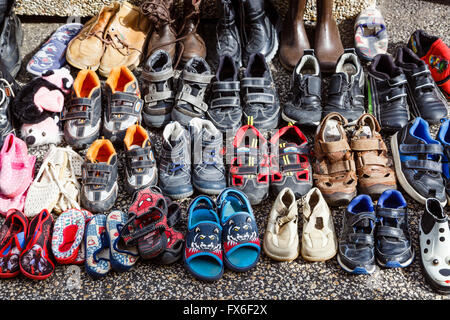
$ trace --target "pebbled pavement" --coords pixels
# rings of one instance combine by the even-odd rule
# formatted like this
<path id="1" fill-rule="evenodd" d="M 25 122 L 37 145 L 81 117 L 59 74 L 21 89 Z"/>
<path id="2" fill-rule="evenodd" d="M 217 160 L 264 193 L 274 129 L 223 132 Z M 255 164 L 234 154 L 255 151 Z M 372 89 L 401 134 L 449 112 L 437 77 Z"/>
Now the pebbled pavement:
<path id="1" fill-rule="evenodd" d="M 182 261 L 170 266 L 161 266 L 140 260 L 131 271 L 124 273 L 111 272 L 105 279 L 94 281 L 86 274 L 83 266 L 78 269 L 67 266 L 57 266 L 55 273 L 46 281 L 33 281 L 21 275 L 14 279 L 0 281 L 0 299 L 190 299 L 272 299 L 276 300 L 297 299 L 373 299 L 377 300 L 396 299 L 448 299 L 434 292 L 426 283 L 421 271 L 418 238 L 418 222 L 424 208 L 407 196 L 410 213 L 410 228 L 417 259 L 406 269 L 379 269 L 371 276 L 366 275 L 356 276 L 347 274 L 339 266 L 335 257 L 327 262 L 311 263 L 305 261 L 300 257 L 289 263 L 274 262 L 262 253 L 260 261 L 254 269 L 242 274 L 226 270 L 222 279 L 212 284 L 196 280 L 184 269 Z M 420 27 L 431 34 L 439 35 L 446 43 L 450 45 L 450 3 L 446 0 L 413 0 L 397 1 L 381 0 L 379 4 L 386 21 L 390 39 L 389 52 L 394 53 L 396 47 L 404 45 L 412 32 Z M 23 26 L 25 31 L 23 54 L 25 64 L 57 27 L 63 24 L 63 20 L 39 22 L 25 17 Z M 272 62 L 272 69 L 282 104 L 286 101 L 289 90 L 290 75 L 281 66 L 277 57 Z M 269 199 L 254 208 L 261 239 L 263 238 L 268 215 L 276 195 L 271 195 Z M 338 21 L 344 47 L 353 47 L 353 19 Z M 209 44 L 214 40 L 214 21 L 205 21 L 200 28 Z M 115 208 L 125 210 L 129 205 L 130 199 L 121 186 Z M 345 207 L 333 209 L 336 230 L 339 234 Z M 36 173 L 48 147 L 31 148 L 30 152 L 38 156 Z M 68 282 L 72 271 L 79 275 L 79 287 L 71 288 Z M 151 132 L 158 153 L 161 147 L 161 130 Z M 18 78 L 19 83 L 25 83 L 31 79 L 23 66 Z M 307 31 L 313 44 L 314 22 L 307 20 Z M 186 226 L 186 212 L 184 212 L 179 228 L 185 232 Z M 186 209 L 189 204 L 189 199 L 182 201 L 182 206 Z M 306 132 L 309 139 L 313 138 L 313 132 Z M 299 214 L 301 214 L 301 201 L 299 201 Z M 433 131 L 435 134 L 438 127 L 434 125 Z M 302 228 L 299 222 L 300 235 Z M 326 78 L 324 91 L 326 93 Z"/>

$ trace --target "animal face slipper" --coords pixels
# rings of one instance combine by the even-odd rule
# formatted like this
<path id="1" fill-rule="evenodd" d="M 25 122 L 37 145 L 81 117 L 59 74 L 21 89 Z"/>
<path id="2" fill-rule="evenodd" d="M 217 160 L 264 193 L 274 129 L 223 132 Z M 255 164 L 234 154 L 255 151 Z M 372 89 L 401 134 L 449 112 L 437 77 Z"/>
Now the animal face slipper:
<path id="1" fill-rule="evenodd" d="M 139 257 L 138 250 L 134 247 L 130 247 L 126 245 L 124 241 L 120 235 L 120 232 L 128 219 L 128 215 L 121 211 L 115 210 L 108 215 L 106 219 L 106 227 L 109 239 L 110 251 L 110 262 L 113 269 L 120 272 L 127 271 L 134 265 Z"/>
<path id="2" fill-rule="evenodd" d="M 246 195 L 242 192 L 236 189 L 231 188 L 227 188 L 217 197 L 217 206 L 221 224 L 223 229 L 223 236 L 224 262 L 227 267 L 238 272 L 244 272 L 254 267 L 259 259 L 261 249 L 257 226 L 254 217 L 250 203 Z"/>

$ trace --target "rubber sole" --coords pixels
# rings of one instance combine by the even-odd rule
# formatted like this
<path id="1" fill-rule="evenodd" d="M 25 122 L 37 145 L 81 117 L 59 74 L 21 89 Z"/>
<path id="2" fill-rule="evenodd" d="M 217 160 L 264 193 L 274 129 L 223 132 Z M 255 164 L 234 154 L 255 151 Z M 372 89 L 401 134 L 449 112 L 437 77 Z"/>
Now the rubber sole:
<path id="1" fill-rule="evenodd" d="M 372 269 L 368 269 L 370 270 L 361 267 L 357 267 L 353 269 L 351 269 L 343 264 L 341 260 L 339 255 L 337 255 L 337 260 L 342 269 L 347 272 L 354 274 L 371 274 L 375 272 L 376 268 L 375 264 L 373 267 L 373 271 Z"/>
<path id="2" fill-rule="evenodd" d="M 386 268 L 404 268 L 408 266 L 412 263 L 415 258 L 415 254 L 413 250 L 413 254 L 412 257 L 405 262 L 404 263 L 400 263 L 396 261 L 388 261 L 387 263 L 383 263 L 377 258 L 376 260 L 379 266 Z"/>
<path id="3" fill-rule="evenodd" d="M 394 162 L 394 166 L 397 177 L 399 183 L 402 187 L 413 199 L 425 206 L 427 198 L 419 194 L 409 183 L 403 173 L 398 146 L 397 139 L 398 132 L 396 132 L 390 139 L 392 153 Z M 447 199 L 440 204 L 444 207 L 447 203 Z"/>

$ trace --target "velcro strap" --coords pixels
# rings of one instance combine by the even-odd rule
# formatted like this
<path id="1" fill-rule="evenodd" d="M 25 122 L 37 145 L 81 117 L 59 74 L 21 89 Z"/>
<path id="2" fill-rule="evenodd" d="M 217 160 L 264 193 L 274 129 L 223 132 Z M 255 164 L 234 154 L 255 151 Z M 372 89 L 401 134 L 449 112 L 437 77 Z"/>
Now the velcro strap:
<path id="1" fill-rule="evenodd" d="M 385 100 L 388 102 L 399 98 L 407 96 L 406 95 L 406 91 L 402 89 L 398 88 L 394 88 L 390 90 L 388 95 L 385 95 Z"/>
<path id="2" fill-rule="evenodd" d="M 320 97 L 321 97 L 321 81 L 320 77 L 312 76 L 311 76 L 307 78 L 307 86 L 308 94 L 310 95 L 314 95 Z"/>
<path id="3" fill-rule="evenodd" d="M 377 215 L 383 217 L 396 219 L 407 214 L 407 209 L 406 208 L 398 209 L 394 209 L 382 208 L 378 207 L 377 210 Z"/>
<path id="4" fill-rule="evenodd" d="M 307 146 L 300 146 L 298 147 L 288 147 L 280 148 L 279 150 L 279 154 L 282 155 L 289 155 L 294 154 L 305 155 L 309 155 L 310 153 L 310 148 Z M 290 151 L 285 151 L 288 150 Z M 295 148 L 295 152 L 294 150 Z"/>
<path id="5" fill-rule="evenodd" d="M 151 151 L 151 148 L 149 147 L 147 148 L 138 148 L 130 150 L 127 151 L 126 156 L 129 157 L 147 156 Z"/>
<path id="6" fill-rule="evenodd" d="M 406 168 L 420 170 L 432 171 L 435 172 L 442 173 L 442 164 L 439 162 L 428 160 L 409 160 L 404 162 Z"/>
<path id="7" fill-rule="evenodd" d="M 215 92 L 231 92 L 240 91 L 240 82 L 238 81 L 222 81 L 220 82 L 214 82 L 212 85 L 212 91 Z"/>
<path id="8" fill-rule="evenodd" d="M 139 161 L 135 161 L 131 162 L 131 169 L 135 169 L 148 168 L 153 167 L 154 161 L 148 160 L 137 160 Z"/>
<path id="9" fill-rule="evenodd" d="M 125 92 L 117 92 L 112 95 L 111 102 L 114 104 L 118 102 L 127 102 L 131 104 L 134 104 L 138 99 L 139 101 L 139 97 L 134 94 Z"/>
<path id="10" fill-rule="evenodd" d="M 341 172 L 355 171 L 355 165 L 353 161 L 347 160 L 343 161 L 335 162 L 337 163 L 328 164 L 327 167 L 325 174 L 331 174 Z"/>
<path id="11" fill-rule="evenodd" d="M 364 154 L 360 157 L 358 157 L 358 160 L 357 160 L 361 166 L 372 165 L 386 166 L 388 161 L 388 159 L 387 158 L 375 155 L 372 153 L 366 153 L 368 154 Z"/>
<path id="12" fill-rule="evenodd" d="M 289 164 L 285 165 L 281 164 L 280 166 L 281 166 L 282 171 L 289 172 L 293 172 L 301 170 L 305 170 L 304 169 L 301 164 Z"/>
<path id="13" fill-rule="evenodd" d="M 359 139 L 351 140 L 351 149 L 354 151 L 365 151 L 378 150 L 382 150 L 381 146 L 381 142 L 379 139 L 375 138 L 370 138 L 366 139 Z"/>
<path id="14" fill-rule="evenodd" d="M 328 89 L 329 94 L 333 95 L 334 94 L 338 94 L 342 92 L 342 87 L 345 83 L 344 82 L 343 76 L 340 74 L 334 74 L 331 78 L 329 86 L 329 91 Z"/>
<path id="15" fill-rule="evenodd" d="M 187 81 L 204 84 L 209 84 L 214 76 L 215 75 L 207 75 L 194 73 L 184 70 L 182 75 L 182 79 Z"/>
<path id="16" fill-rule="evenodd" d="M 398 238 L 402 238 L 404 237 L 404 233 L 403 230 L 398 228 L 386 226 L 378 226 L 377 231 L 377 237 L 380 236 L 391 237 Z"/>
<path id="17" fill-rule="evenodd" d="M 258 172 L 258 170 L 257 166 L 239 166 L 241 167 L 237 167 L 235 175 L 236 174 L 255 174 L 255 176 Z"/>
<path id="18" fill-rule="evenodd" d="M 199 98 L 200 97 L 194 96 L 184 91 L 180 91 L 182 92 L 179 92 L 176 98 L 177 100 L 186 102 L 190 104 L 204 112 L 206 112 L 208 109 L 208 105 Z"/>
<path id="19" fill-rule="evenodd" d="M 135 110 L 135 108 L 131 106 L 111 106 L 110 110 L 111 114 L 124 114 L 133 115 L 138 114 Z"/>
<path id="20" fill-rule="evenodd" d="M 243 78 L 241 81 L 241 87 L 246 88 L 265 88 L 270 86 L 271 85 L 270 81 L 265 78 Z"/>
<path id="21" fill-rule="evenodd" d="M 88 98 L 75 98 L 70 100 L 70 107 L 81 106 L 90 106 L 92 102 L 92 100 Z"/>
<path id="22" fill-rule="evenodd" d="M 442 154 L 443 152 L 443 146 L 440 144 L 400 144 L 399 149 L 400 153 L 411 154 Z"/>
<path id="23" fill-rule="evenodd" d="M 86 185 L 106 185 L 108 181 L 109 180 L 105 177 L 87 177 L 83 179 L 83 183 Z"/>
<path id="24" fill-rule="evenodd" d="M 273 104 L 275 101 L 273 94 L 265 93 L 249 93 L 245 95 L 244 99 L 246 103 L 256 103 L 269 104 Z"/>
<path id="25" fill-rule="evenodd" d="M 417 90 L 425 88 L 434 88 L 434 84 L 432 83 L 428 77 L 422 77 L 424 78 L 416 79 L 416 80 L 415 84 L 414 89 Z"/>
<path id="26" fill-rule="evenodd" d="M 108 172 L 112 172 L 112 170 L 111 166 L 106 164 L 100 163 L 85 163 L 84 166 L 85 167 L 87 171 Z"/>
<path id="27" fill-rule="evenodd" d="M 348 236 L 348 238 L 352 243 L 357 244 L 368 245 L 372 245 L 374 244 L 374 240 L 372 236 L 367 234 L 361 233 L 350 233 Z"/>
<path id="28" fill-rule="evenodd" d="M 395 77 L 388 80 L 387 81 L 388 85 L 392 87 L 402 85 L 407 83 L 407 81 L 404 75 L 402 74 L 400 75 Z"/>
<path id="29" fill-rule="evenodd" d="M 173 69 L 170 68 L 159 72 L 151 72 L 144 70 L 143 71 L 141 75 L 144 79 L 145 80 L 152 82 L 160 82 L 168 80 L 173 77 L 174 73 Z"/>
<path id="30" fill-rule="evenodd" d="M 238 97 L 222 97 L 220 98 L 212 99 L 210 108 L 230 107 L 235 106 L 240 106 L 240 98 Z"/>
<path id="31" fill-rule="evenodd" d="M 348 150 L 349 148 L 348 143 L 344 140 L 338 140 L 340 141 L 326 142 L 320 142 L 320 145 L 323 152 L 325 153 L 344 152 Z"/>
<path id="32" fill-rule="evenodd" d="M 89 113 L 86 111 L 70 111 L 67 113 L 62 115 L 61 120 L 87 119 L 89 118 Z"/>
<path id="33" fill-rule="evenodd" d="M 175 97 L 175 93 L 172 91 L 166 90 L 168 91 L 152 92 L 147 94 L 144 98 L 146 103 L 148 103 L 160 101 L 169 99 L 173 99 Z"/>
<path id="34" fill-rule="evenodd" d="M 361 212 L 363 213 L 354 214 L 350 215 L 350 216 L 347 222 L 348 222 L 349 225 L 353 226 L 360 222 L 364 221 L 364 220 L 368 221 L 372 221 L 375 222 L 376 220 L 374 213 L 368 212 Z"/>

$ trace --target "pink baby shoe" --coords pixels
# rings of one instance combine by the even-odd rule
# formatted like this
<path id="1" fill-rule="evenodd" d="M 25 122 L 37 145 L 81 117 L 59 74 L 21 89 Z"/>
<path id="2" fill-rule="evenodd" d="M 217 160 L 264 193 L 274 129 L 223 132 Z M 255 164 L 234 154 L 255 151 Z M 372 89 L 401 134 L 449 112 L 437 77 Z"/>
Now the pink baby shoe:
<path id="1" fill-rule="evenodd" d="M 26 143 L 11 133 L 7 136 L 0 153 L 0 194 L 6 197 L 13 198 L 18 196 L 24 193 L 32 182 L 34 173 L 34 166 L 36 161 L 36 157 L 28 154 L 28 149 Z"/>

